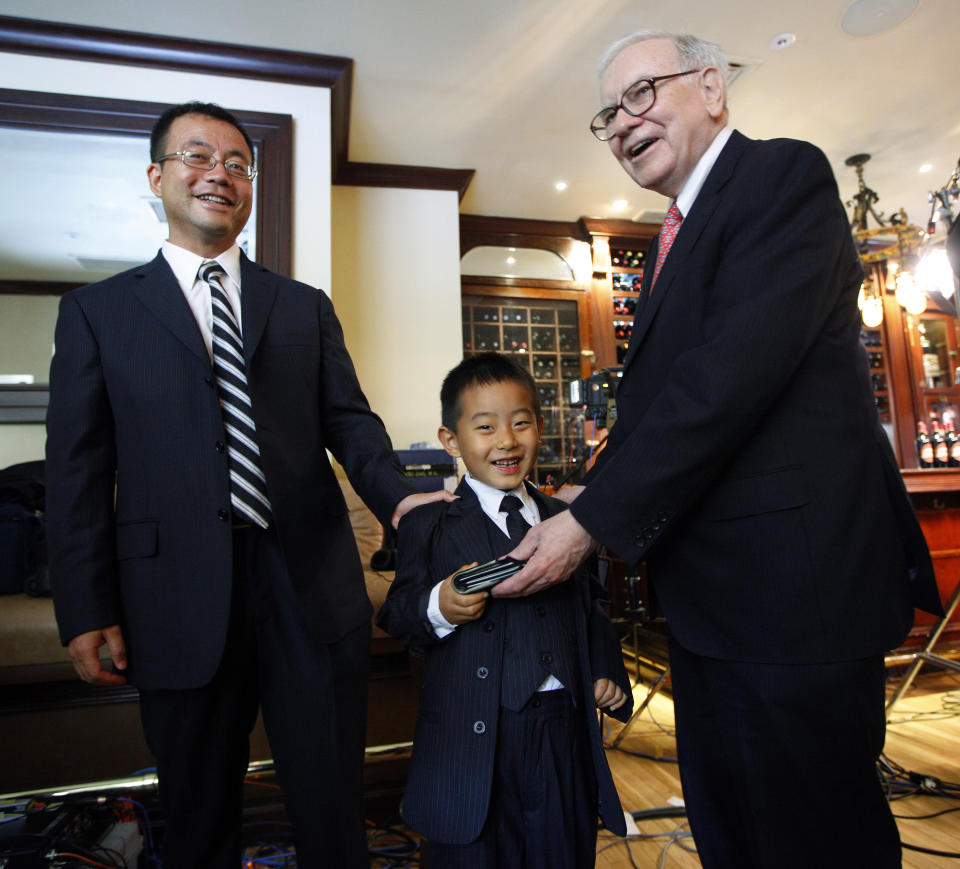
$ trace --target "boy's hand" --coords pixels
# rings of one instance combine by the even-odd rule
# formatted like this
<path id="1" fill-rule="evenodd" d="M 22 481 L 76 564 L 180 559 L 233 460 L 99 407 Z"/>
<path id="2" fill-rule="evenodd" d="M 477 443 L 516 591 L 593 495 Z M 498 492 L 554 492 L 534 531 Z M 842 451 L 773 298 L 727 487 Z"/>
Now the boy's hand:
<path id="1" fill-rule="evenodd" d="M 443 617 L 452 624 L 461 625 L 480 618 L 485 609 L 489 593 L 485 590 L 470 594 L 461 594 L 455 591 L 452 586 L 452 573 L 442 584 L 439 592 L 438 603 Z M 470 567 L 476 566 L 479 562 L 474 562 L 463 566 L 455 573 Z"/>
<path id="2" fill-rule="evenodd" d="M 621 707 L 625 702 L 626 696 L 621 688 L 614 682 L 606 678 L 600 678 L 595 681 L 594 686 L 594 696 L 597 707 L 613 711 Z"/>

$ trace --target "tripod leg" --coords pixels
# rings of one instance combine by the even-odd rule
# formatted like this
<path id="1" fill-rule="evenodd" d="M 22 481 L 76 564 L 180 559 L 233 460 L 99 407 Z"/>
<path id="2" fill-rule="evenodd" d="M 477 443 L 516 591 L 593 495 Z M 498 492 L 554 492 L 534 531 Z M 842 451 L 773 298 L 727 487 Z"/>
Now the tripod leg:
<path id="1" fill-rule="evenodd" d="M 937 664 L 952 669 L 957 669 L 957 665 L 952 662 L 947 662 L 931 654 L 943 631 L 950 619 L 960 600 L 960 583 L 959 581 L 945 609 L 945 613 L 930 629 L 927 640 L 922 650 L 914 654 L 912 663 L 885 707 L 888 716 L 892 709 L 912 683 L 925 661 Z"/>

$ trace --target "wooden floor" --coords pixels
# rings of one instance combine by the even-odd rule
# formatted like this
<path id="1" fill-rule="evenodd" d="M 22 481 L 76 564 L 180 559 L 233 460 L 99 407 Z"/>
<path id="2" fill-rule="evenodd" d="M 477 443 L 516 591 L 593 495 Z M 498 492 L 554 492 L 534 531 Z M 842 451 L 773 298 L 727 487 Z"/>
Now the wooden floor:
<path id="1" fill-rule="evenodd" d="M 960 783 L 960 676 L 947 671 L 935 670 L 920 675 L 892 712 L 887 734 L 885 755 L 894 765 L 945 782 Z M 638 835 L 629 837 L 627 841 L 601 833 L 596 866 L 600 869 L 615 867 L 664 867 L 678 869 L 702 866 L 695 852 L 695 844 L 681 818 L 662 818 L 638 822 Z M 668 807 L 682 797 L 677 764 L 635 756 L 624 751 L 608 750 L 607 754 L 625 811 Z M 929 819 L 911 820 L 919 816 L 960 808 L 960 800 L 930 795 L 905 797 L 892 803 L 903 843 L 938 851 L 960 853 L 960 810 Z M 620 744 L 621 749 L 654 757 L 675 757 L 676 745 L 673 736 L 673 707 L 669 696 L 660 692 Z M 947 866 L 960 866 L 960 859 L 931 855 L 904 848 L 902 865 L 911 869 L 940 869 Z M 614 721 L 606 737 L 612 742 L 622 727 Z M 635 697 L 637 704 L 646 696 L 646 685 L 636 688 Z M 841 816 L 834 831 L 824 831 L 825 835 L 836 835 L 844 823 Z M 892 692 L 898 673 L 891 671 L 888 691 Z"/>

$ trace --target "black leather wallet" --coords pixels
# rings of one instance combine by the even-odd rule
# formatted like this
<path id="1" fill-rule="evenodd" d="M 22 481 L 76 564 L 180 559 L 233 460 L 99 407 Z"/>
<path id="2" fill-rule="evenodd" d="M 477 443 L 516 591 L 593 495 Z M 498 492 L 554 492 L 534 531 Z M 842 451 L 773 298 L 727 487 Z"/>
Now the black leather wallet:
<path id="1" fill-rule="evenodd" d="M 525 565 L 524 561 L 508 557 L 491 561 L 456 573 L 452 579 L 453 590 L 461 594 L 469 594 L 490 588 L 505 579 L 515 574 Z"/>

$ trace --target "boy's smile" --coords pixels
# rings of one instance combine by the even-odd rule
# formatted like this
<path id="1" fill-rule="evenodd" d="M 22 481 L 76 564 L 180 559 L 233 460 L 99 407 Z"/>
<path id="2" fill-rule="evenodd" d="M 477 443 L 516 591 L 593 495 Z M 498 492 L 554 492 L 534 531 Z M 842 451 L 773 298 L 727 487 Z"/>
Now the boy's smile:
<path id="1" fill-rule="evenodd" d="M 516 488 L 532 470 L 537 458 L 542 419 L 537 417 L 529 390 L 524 384 L 510 380 L 468 387 L 460 396 L 460 415 L 455 432 L 441 426 L 438 435 L 445 449 L 454 457 L 461 457 L 473 477 L 495 488 L 506 491 Z"/>

